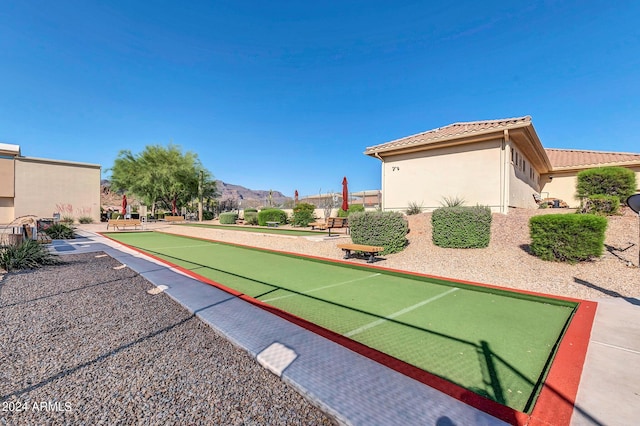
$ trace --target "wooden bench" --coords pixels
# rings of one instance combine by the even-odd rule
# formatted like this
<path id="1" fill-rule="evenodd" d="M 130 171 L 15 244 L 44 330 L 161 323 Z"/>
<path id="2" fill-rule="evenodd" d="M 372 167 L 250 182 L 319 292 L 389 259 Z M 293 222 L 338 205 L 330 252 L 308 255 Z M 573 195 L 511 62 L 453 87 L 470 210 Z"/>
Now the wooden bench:
<path id="1" fill-rule="evenodd" d="M 170 222 L 181 222 L 185 221 L 185 218 L 182 216 L 165 216 L 164 219 L 165 221 Z"/>
<path id="2" fill-rule="evenodd" d="M 346 217 L 330 217 L 328 218 L 327 218 L 323 228 L 321 229 L 328 229 L 329 231 L 329 236 L 331 236 L 331 229 L 340 228 L 345 228 L 347 229 L 347 233 L 349 233 L 348 225 L 348 221 Z"/>
<path id="3" fill-rule="evenodd" d="M 329 236 L 331 236 L 331 229 L 336 228 L 347 228 L 347 234 L 349 230 L 348 225 L 348 221 L 346 217 L 331 217 L 322 222 L 318 222 L 320 221 L 309 223 L 309 227 L 310 225 L 313 231 L 315 229 L 324 230 L 329 229 Z"/>
<path id="4" fill-rule="evenodd" d="M 137 226 L 141 226 L 142 225 L 140 220 L 138 219 L 112 219 L 108 221 L 107 226 L 107 231 L 111 225 L 112 228 L 119 229 L 120 227 L 133 226 L 137 230 Z"/>
<path id="5" fill-rule="evenodd" d="M 267 227 L 278 227 L 280 223 L 281 222 L 273 221 L 266 221 Z"/>
<path id="6" fill-rule="evenodd" d="M 317 222 L 312 222 L 307 225 L 312 227 L 310 228 L 314 231 L 316 227 L 317 228 L 320 230 L 322 230 L 326 229 L 326 221 L 321 222 L 315 221 Z"/>
<path id="7" fill-rule="evenodd" d="M 344 243 L 342 244 L 338 244 L 337 247 L 342 249 L 345 253 L 344 259 L 349 259 L 351 256 L 351 251 L 355 251 L 362 252 L 369 256 L 367 263 L 373 263 L 377 254 L 384 251 L 384 247 L 358 244 L 348 243 Z"/>

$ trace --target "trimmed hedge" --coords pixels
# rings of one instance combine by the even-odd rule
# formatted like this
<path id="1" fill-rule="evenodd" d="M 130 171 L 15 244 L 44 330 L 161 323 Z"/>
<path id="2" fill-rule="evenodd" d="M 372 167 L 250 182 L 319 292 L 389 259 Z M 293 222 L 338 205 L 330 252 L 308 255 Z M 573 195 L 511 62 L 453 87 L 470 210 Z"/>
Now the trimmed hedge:
<path id="1" fill-rule="evenodd" d="M 349 225 L 352 241 L 356 244 L 383 246 L 385 249 L 381 254 L 397 253 L 403 250 L 407 244 L 408 223 L 400 212 L 380 212 L 376 211 L 374 212 L 355 212 L 349 215 Z"/>
<path id="2" fill-rule="evenodd" d="M 544 260 L 573 263 L 601 256 L 604 248 L 605 231 L 607 226 L 607 219 L 603 217 L 594 215 L 556 214 L 535 216 L 529 219 L 529 223 L 531 242 L 530 247 L 532 254 Z"/>
<path id="3" fill-rule="evenodd" d="M 238 219 L 238 214 L 233 212 L 227 212 L 223 213 L 220 213 L 219 218 L 220 225 L 221 224 L 235 224 L 237 219 Z"/>
<path id="4" fill-rule="evenodd" d="M 617 197 L 621 203 L 624 203 L 629 196 L 634 194 L 636 190 L 636 179 L 635 174 L 632 170 L 622 167 L 600 167 L 582 171 L 577 174 L 577 192 L 579 197 L 590 197 L 594 195 L 608 195 Z"/>
<path id="5" fill-rule="evenodd" d="M 256 213 L 259 211 L 255 208 L 246 208 L 245 210 L 244 208 L 244 213 L 250 212 L 254 212 Z"/>
<path id="6" fill-rule="evenodd" d="M 261 210 L 258 214 L 258 224 L 261 226 L 266 226 L 268 222 L 272 221 L 274 222 L 278 222 L 281 224 L 287 224 L 287 214 L 283 210 L 270 208 L 272 209 L 267 209 Z"/>
<path id="7" fill-rule="evenodd" d="M 454 207 L 444 207 L 434 210 L 431 218 L 432 224 L 432 240 L 436 246 L 448 248 L 483 248 L 489 245 L 491 233 L 491 225 L 492 217 L 490 208 L 485 206 L 466 207 L 464 206 L 456 206 Z"/>
<path id="8" fill-rule="evenodd" d="M 581 213 L 585 213 L 601 215 L 614 215 L 619 213 L 620 209 L 620 202 L 619 197 L 607 195 L 593 195 L 584 200 L 580 212 Z"/>
<path id="9" fill-rule="evenodd" d="M 313 222 L 315 219 L 315 206 L 309 203 L 300 203 L 293 208 L 293 213 L 291 222 L 293 226 L 307 227 L 309 223 Z"/>
<path id="10" fill-rule="evenodd" d="M 250 211 L 248 213 L 245 209 L 244 218 L 244 223 L 247 225 L 257 225 L 258 223 L 258 214 L 259 213 Z"/>

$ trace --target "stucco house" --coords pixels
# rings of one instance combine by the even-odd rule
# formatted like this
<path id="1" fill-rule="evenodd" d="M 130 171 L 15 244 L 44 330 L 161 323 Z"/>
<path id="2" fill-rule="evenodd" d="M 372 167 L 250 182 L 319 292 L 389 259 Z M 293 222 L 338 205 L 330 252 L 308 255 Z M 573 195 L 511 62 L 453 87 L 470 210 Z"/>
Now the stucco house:
<path id="1" fill-rule="evenodd" d="M 77 219 L 83 216 L 90 217 L 97 223 L 100 219 L 100 186 L 101 166 L 99 165 L 21 156 L 19 145 L 0 143 L 0 224 L 9 224 L 16 218 L 27 215 L 34 215 L 40 218 L 51 218 L 54 213 L 59 213 L 61 217 L 68 216 Z"/>
<path id="2" fill-rule="evenodd" d="M 577 175 L 581 170 L 604 166 L 621 166 L 631 169 L 640 184 L 640 153 L 603 152 L 575 150 L 547 149 L 543 147 L 535 130 L 530 116 L 504 119 L 456 123 L 414 135 L 366 148 L 365 154 L 380 160 L 382 164 L 382 210 L 405 210 L 411 202 L 422 206 L 424 211 L 430 211 L 441 206 L 445 197 L 464 199 L 466 205 L 487 205 L 495 212 L 506 213 L 510 207 L 527 208 L 538 208 L 534 197 L 561 199 L 571 207 L 578 207 L 581 201 L 575 196 Z"/>

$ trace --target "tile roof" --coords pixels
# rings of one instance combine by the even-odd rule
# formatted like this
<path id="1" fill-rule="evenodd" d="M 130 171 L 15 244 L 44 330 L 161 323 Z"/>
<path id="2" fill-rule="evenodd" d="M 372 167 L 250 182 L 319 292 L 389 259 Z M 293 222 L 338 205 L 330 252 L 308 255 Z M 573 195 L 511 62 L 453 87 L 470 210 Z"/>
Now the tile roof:
<path id="1" fill-rule="evenodd" d="M 531 124 L 531 116 L 492 120 L 454 123 L 446 126 L 381 144 L 365 148 L 365 154 L 371 154 L 375 152 L 387 151 L 397 149 L 414 146 L 425 145 L 445 140 L 450 140 L 470 136 L 483 134 L 511 128 L 524 127 Z"/>
<path id="2" fill-rule="evenodd" d="M 625 164 L 634 163 L 640 165 L 640 154 L 628 153 L 591 151 L 581 150 L 559 149 L 553 149 L 545 148 L 545 151 L 552 165 L 554 170 L 565 168 L 577 168 L 594 167 L 606 165 Z"/>

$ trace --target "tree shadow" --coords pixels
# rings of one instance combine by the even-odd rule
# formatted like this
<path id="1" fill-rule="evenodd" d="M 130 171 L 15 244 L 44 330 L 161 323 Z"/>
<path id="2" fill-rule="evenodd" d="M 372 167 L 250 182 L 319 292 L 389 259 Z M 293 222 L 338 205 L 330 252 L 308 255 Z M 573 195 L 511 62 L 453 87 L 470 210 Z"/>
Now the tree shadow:
<path id="1" fill-rule="evenodd" d="M 640 299 L 625 296 L 615 291 L 604 288 L 597 285 L 581 279 L 574 277 L 574 282 L 584 286 L 598 291 L 609 296 L 616 298 L 621 298 L 633 305 L 640 306 Z"/>
<path id="2" fill-rule="evenodd" d="M 635 244 L 634 243 L 630 243 L 627 247 L 624 248 L 620 248 L 605 244 L 605 247 L 607 251 L 608 252 L 619 260 L 630 266 L 640 266 L 638 265 L 634 265 L 632 261 L 617 253 L 622 253 L 635 246 Z"/>

